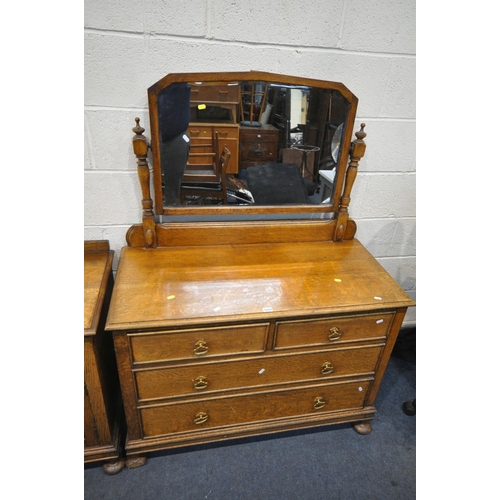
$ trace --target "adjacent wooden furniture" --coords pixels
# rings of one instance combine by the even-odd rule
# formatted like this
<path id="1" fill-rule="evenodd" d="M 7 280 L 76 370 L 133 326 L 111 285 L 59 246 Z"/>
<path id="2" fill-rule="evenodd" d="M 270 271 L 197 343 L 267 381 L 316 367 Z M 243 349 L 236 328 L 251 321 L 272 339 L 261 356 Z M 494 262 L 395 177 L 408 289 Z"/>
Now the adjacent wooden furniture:
<path id="1" fill-rule="evenodd" d="M 125 465 L 123 445 L 124 429 L 124 419 L 113 343 L 110 332 L 104 331 L 104 327 L 113 285 L 112 263 L 114 252 L 110 250 L 109 241 L 84 241 L 84 462 L 105 461 L 103 468 L 107 474 L 117 474 Z"/>
<path id="2" fill-rule="evenodd" d="M 142 192 L 143 222 L 132 226 L 127 233 L 127 245 L 121 252 L 106 327 L 113 335 L 127 424 L 127 467 L 142 466 L 149 451 L 339 423 L 351 422 L 360 434 L 371 432 L 376 396 L 407 308 L 415 304 L 355 237 L 356 225 L 347 212 L 359 162 L 365 151 L 364 123 L 352 143 L 345 135 L 329 206 L 259 207 L 255 209 L 220 207 L 208 210 L 173 209 L 157 204 L 158 215 L 181 214 L 206 218 L 159 221 L 152 208 L 146 140 L 138 120 L 133 140 Z M 344 128 L 352 132 L 357 100 L 342 84 L 249 72 L 248 81 L 280 81 L 301 86 L 311 84 L 340 93 L 349 105 Z M 155 94 L 174 81 L 239 80 L 232 74 L 168 75 L 150 89 L 150 102 L 156 106 Z M 154 133 L 152 147 L 155 194 L 158 190 L 158 150 Z M 152 130 L 157 130 L 155 106 L 151 113 Z"/>
<path id="3" fill-rule="evenodd" d="M 259 165 L 277 161 L 278 157 L 278 129 L 271 125 L 266 124 L 259 127 L 240 126 L 239 145 L 240 150 L 239 159 L 239 171 L 254 165 Z"/>

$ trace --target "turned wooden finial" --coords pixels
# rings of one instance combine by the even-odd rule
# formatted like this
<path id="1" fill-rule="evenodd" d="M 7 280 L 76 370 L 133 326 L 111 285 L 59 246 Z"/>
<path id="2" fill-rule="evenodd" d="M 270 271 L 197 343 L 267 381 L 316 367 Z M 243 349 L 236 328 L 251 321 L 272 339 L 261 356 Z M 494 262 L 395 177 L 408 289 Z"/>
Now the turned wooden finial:
<path id="1" fill-rule="evenodd" d="M 135 119 L 136 125 L 132 130 L 138 135 L 142 135 L 145 130 L 144 128 L 140 126 L 140 118 L 136 117 Z"/>
<path id="2" fill-rule="evenodd" d="M 364 131 L 364 129 L 366 125 L 365 123 L 361 123 L 361 126 L 360 131 L 356 132 L 355 134 L 357 139 L 359 140 L 363 140 L 366 136 L 367 135 Z"/>

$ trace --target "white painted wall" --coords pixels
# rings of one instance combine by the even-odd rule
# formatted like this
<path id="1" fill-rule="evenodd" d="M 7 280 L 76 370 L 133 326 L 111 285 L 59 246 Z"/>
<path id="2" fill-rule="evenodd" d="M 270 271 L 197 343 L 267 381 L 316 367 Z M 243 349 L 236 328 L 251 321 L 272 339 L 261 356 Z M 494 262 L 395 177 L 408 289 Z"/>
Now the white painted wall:
<path id="1" fill-rule="evenodd" d="M 131 139 L 135 116 L 139 117 L 148 137 L 147 88 L 169 72 L 233 71 L 259 70 L 343 82 L 359 99 L 356 130 L 361 122 L 366 123 L 367 152 L 360 164 L 358 176 L 353 190 L 350 213 L 358 226 L 357 237 L 412 297 L 416 296 L 416 11 L 415 0 L 315 0 L 303 1 L 279 0 L 85 0 L 85 76 L 84 99 L 85 110 L 84 239 L 108 239 L 116 253 L 115 266 L 119 251 L 125 244 L 125 234 L 130 225 L 141 222 L 141 197 Z M 405 325 L 416 324 L 416 310 L 412 307 L 405 318 Z"/>

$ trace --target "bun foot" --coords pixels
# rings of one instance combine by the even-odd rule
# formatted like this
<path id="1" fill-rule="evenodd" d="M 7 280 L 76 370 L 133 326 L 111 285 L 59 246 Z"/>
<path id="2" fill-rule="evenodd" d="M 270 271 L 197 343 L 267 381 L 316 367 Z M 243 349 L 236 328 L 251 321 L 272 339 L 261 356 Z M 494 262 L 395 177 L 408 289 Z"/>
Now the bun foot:
<path id="1" fill-rule="evenodd" d="M 146 461 L 146 457 L 137 457 L 133 456 L 135 457 L 128 457 L 126 460 L 126 465 L 128 469 L 130 469 L 140 467 L 144 465 Z"/>
<path id="2" fill-rule="evenodd" d="M 125 466 L 125 459 L 121 458 L 114 462 L 107 462 L 103 464 L 103 470 L 106 474 L 110 475 L 114 475 L 120 472 Z"/>
<path id="3" fill-rule="evenodd" d="M 362 422 L 354 425 L 354 428 L 359 434 L 366 435 L 370 433 L 372 429 L 371 423 L 369 422 Z"/>
<path id="4" fill-rule="evenodd" d="M 403 410 L 406 415 L 411 416 L 415 416 L 416 414 L 416 399 L 413 400 L 409 401 L 408 401 L 403 404 Z"/>

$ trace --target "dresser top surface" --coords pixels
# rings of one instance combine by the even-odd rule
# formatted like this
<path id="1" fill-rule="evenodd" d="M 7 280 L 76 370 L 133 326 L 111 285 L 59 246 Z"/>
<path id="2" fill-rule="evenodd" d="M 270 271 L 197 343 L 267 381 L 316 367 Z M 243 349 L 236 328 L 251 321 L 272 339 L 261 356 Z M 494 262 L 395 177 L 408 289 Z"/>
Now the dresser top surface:
<path id="1" fill-rule="evenodd" d="M 343 313 L 412 306 L 413 302 L 376 260 L 357 240 L 341 242 L 315 242 L 288 244 L 253 244 L 163 248 L 149 249 L 124 247 L 121 253 L 106 328 L 112 330 L 151 328 L 198 323 L 271 319 L 286 316 Z"/>
<path id="2" fill-rule="evenodd" d="M 84 335 L 95 334 L 97 324 L 105 291 L 105 287 L 111 268 L 111 263 L 112 255 L 106 251 L 98 252 L 85 252 L 84 257 Z"/>

